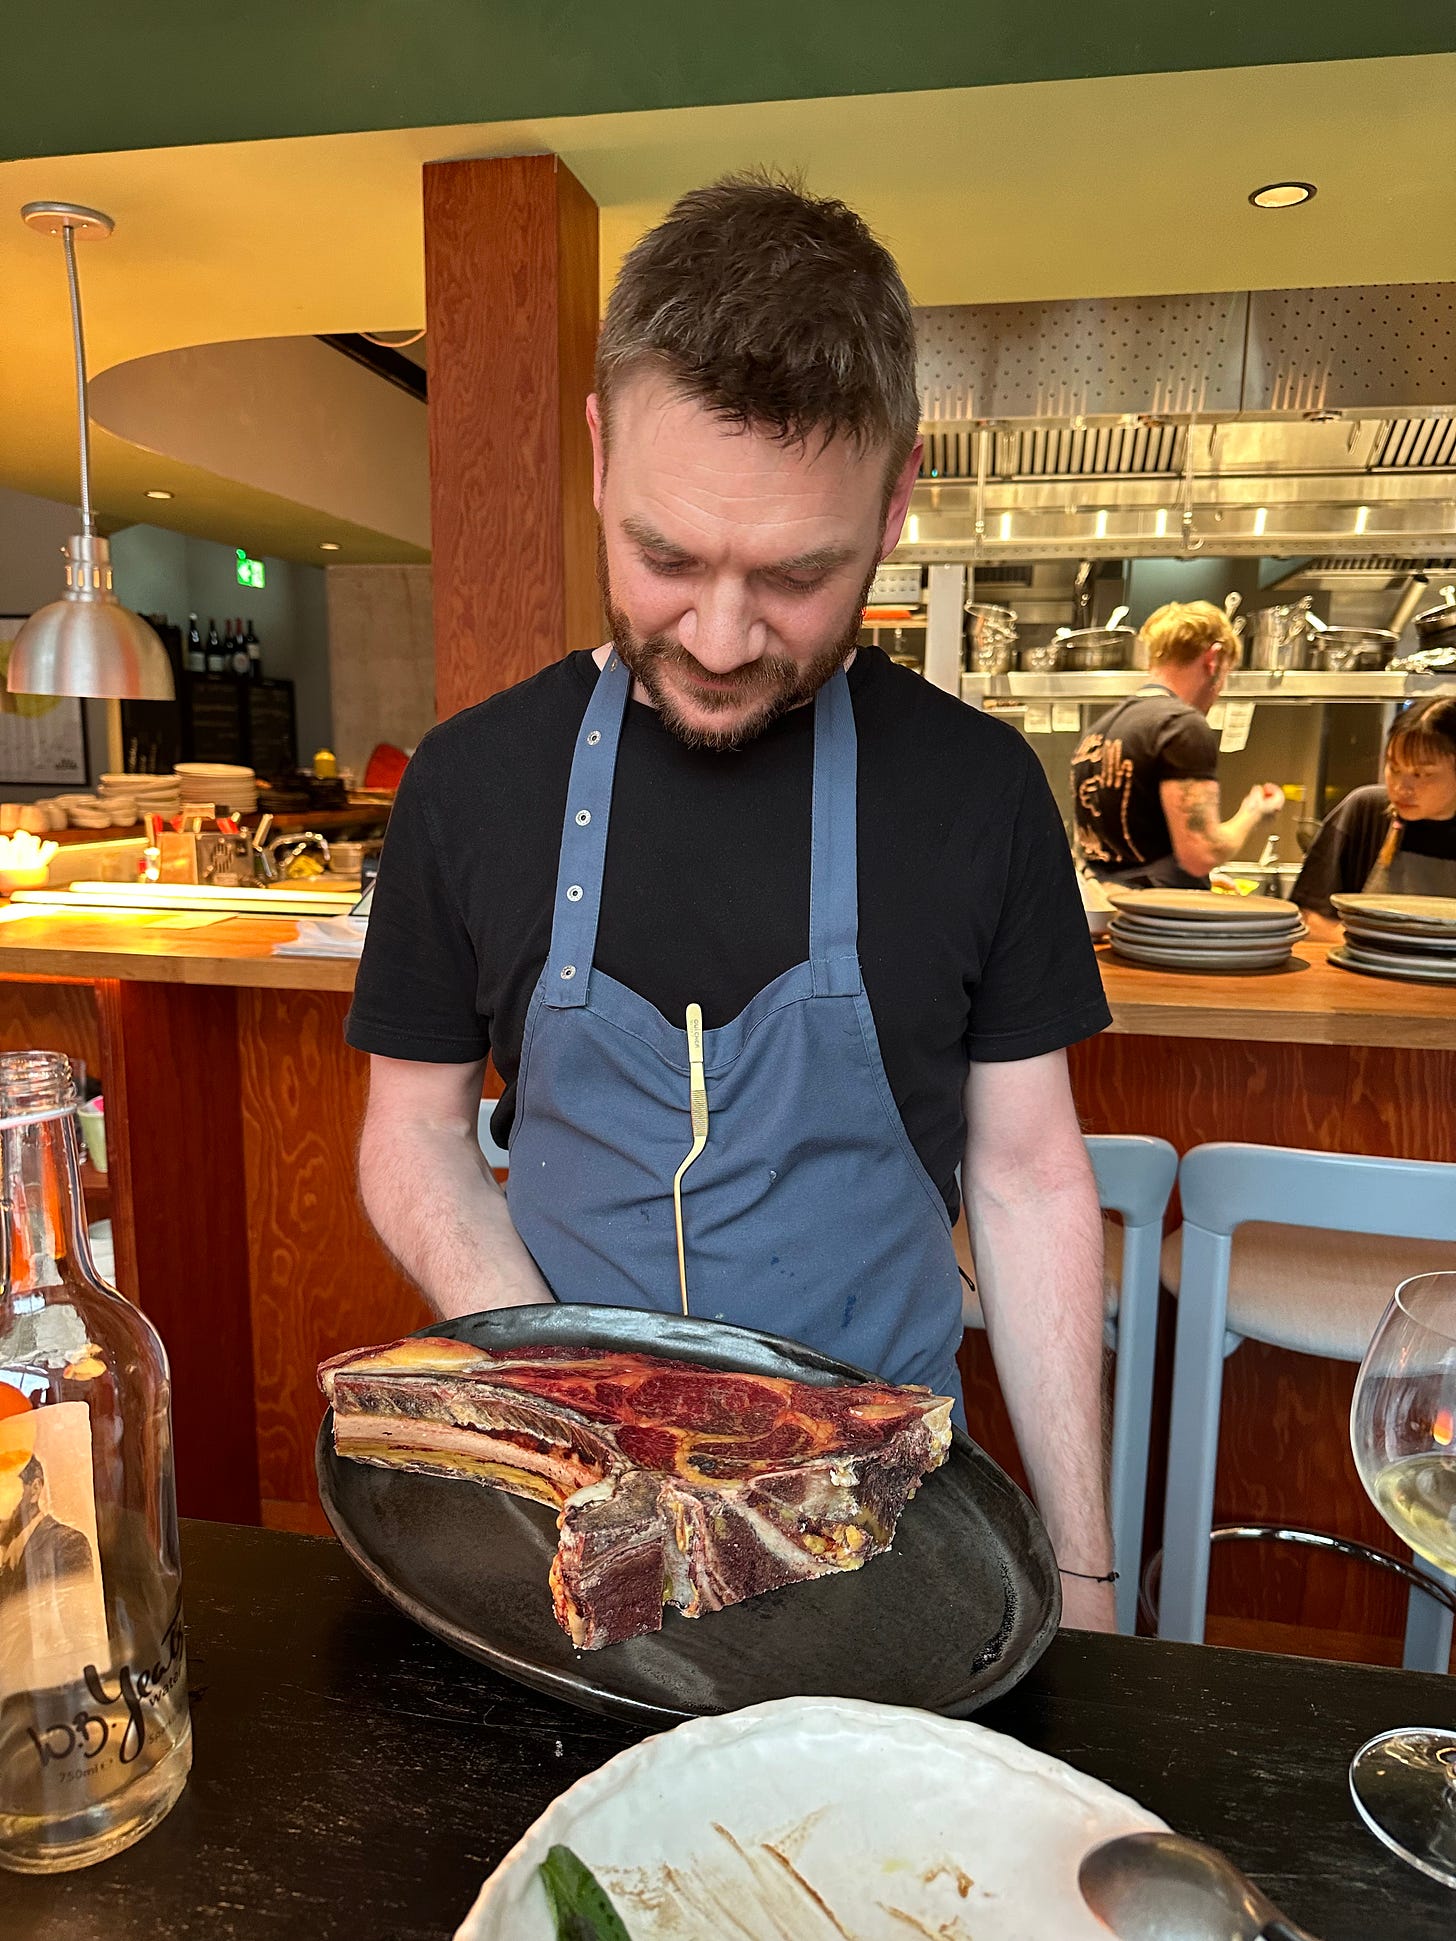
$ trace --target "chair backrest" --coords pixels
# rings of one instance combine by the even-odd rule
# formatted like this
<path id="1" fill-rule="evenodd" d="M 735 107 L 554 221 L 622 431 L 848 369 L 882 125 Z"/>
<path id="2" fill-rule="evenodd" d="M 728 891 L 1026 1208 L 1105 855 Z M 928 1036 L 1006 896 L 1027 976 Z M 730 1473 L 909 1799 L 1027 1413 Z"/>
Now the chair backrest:
<path id="1" fill-rule="evenodd" d="M 495 1097 L 482 1100 L 478 1111 L 477 1128 L 477 1139 L 482 1152 L 490 1166 L 496 1170 L 507 1170 L 509 1165 L 507 1150 L 499 1145 L 490 1130 L 491 1117 L 499 1101 Z"/>
<path id="2" fill-rule="evenodd" d="M 1176 1151 L 1166 1140 L 1138 1135 L 1089 1135 L 1085 1141 L 1097 1184 L 1100 1205 L 1121 1215 L 1128 1226 L 1144 1226 L 1162 1220 L 1179 1166 Z"/>
<path id="3" fill-rule="evenodd" d="M 1228 1239 L 1237 1227 L 1250 1221 L 1456 1243 L 1456 1164 L 1395 1159 L 1228 1142 L 1200 1145 L 1185 1155 L 1178 1175 L 1185 1224 Z"/>

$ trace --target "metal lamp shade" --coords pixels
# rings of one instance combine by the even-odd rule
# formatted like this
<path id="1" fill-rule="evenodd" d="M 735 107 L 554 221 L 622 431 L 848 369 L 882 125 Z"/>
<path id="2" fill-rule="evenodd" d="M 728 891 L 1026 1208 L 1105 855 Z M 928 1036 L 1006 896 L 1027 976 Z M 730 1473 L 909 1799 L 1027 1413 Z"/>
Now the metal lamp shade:
<path id="1" fill-rule="evenodd" d="M 172 666 L 162 642 L 150 625 L 120 604 L 114 593 L 108 541 L 95 535 L 78 535 L 69 542 L 66 558 L 66 591 L 62 598 L 40 609 L 27 620 L 11 646 L 6 684 L 12 693 L 171 701 L 175 694 Z"/>

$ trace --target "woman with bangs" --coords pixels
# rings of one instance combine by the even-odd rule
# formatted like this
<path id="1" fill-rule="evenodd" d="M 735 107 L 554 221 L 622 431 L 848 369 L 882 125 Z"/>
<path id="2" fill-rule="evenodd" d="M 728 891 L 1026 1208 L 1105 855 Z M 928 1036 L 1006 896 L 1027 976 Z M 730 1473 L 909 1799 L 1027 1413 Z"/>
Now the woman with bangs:
<path id="1" fill-rule="evenodd" d="M 1456 695 L 1411 704 L 1396 720 L 1387 741 L 1383 783 L 1355 789 L 1327 816 L 1306 858 L 1292 894 L 1315 940 L 1339 941 L 1343 932 L 1331 897 L 1352 891 L 1456 897 Z"/>

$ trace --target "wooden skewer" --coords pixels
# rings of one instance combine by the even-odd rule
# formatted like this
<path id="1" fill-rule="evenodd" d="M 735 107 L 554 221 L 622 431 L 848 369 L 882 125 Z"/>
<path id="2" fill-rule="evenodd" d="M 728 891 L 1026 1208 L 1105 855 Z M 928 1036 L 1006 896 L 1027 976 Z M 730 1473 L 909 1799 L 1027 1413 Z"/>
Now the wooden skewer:
<path id="1" fill-rule="evenodd" d="M 690 1105 L 693 1140 L 691 1148 L 674 1177 L 673 1192 L 681 1304 L 684 1317 L 689 1313 L 686 1271 L 681 1188 L 685 1174 L 706 1147 L 708 1133 L 708 1109 L 703 1056 L 703 1032 L 701 1007 L 695 1002 L 687 1006 L 686 1017 L 690 1070 Z"/>

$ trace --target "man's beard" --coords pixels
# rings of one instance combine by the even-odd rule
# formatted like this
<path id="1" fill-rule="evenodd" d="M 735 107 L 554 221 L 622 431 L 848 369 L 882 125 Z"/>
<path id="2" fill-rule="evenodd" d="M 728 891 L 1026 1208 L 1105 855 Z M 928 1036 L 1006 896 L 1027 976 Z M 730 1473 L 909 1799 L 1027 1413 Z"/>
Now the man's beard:
<path id="1" fill-rule="evenodd" d="M 757 737 L 777 718 L 807 701 L 840 669 L 856 647 L 873 572 L 868 576 L 842 633 L 804 663 L 768 653 L 736 671 L 730 686 L 709 678 L 697 687 L 695 683 L 709 672 L 673 637 L 661 633 L 642 639 L 634 634 L 627 616 L 612 600 L 603 546 L 599 551 L 599 574 L 603 604 L 615 650 L 655 706 L 665 726 L 686 746 L 714 751 L 734 750 Z M 701 713 L 732 718 L 721 728 L 686 717 L 669 676 L 676 669 L 694 684 L 694 703 Z"/>

